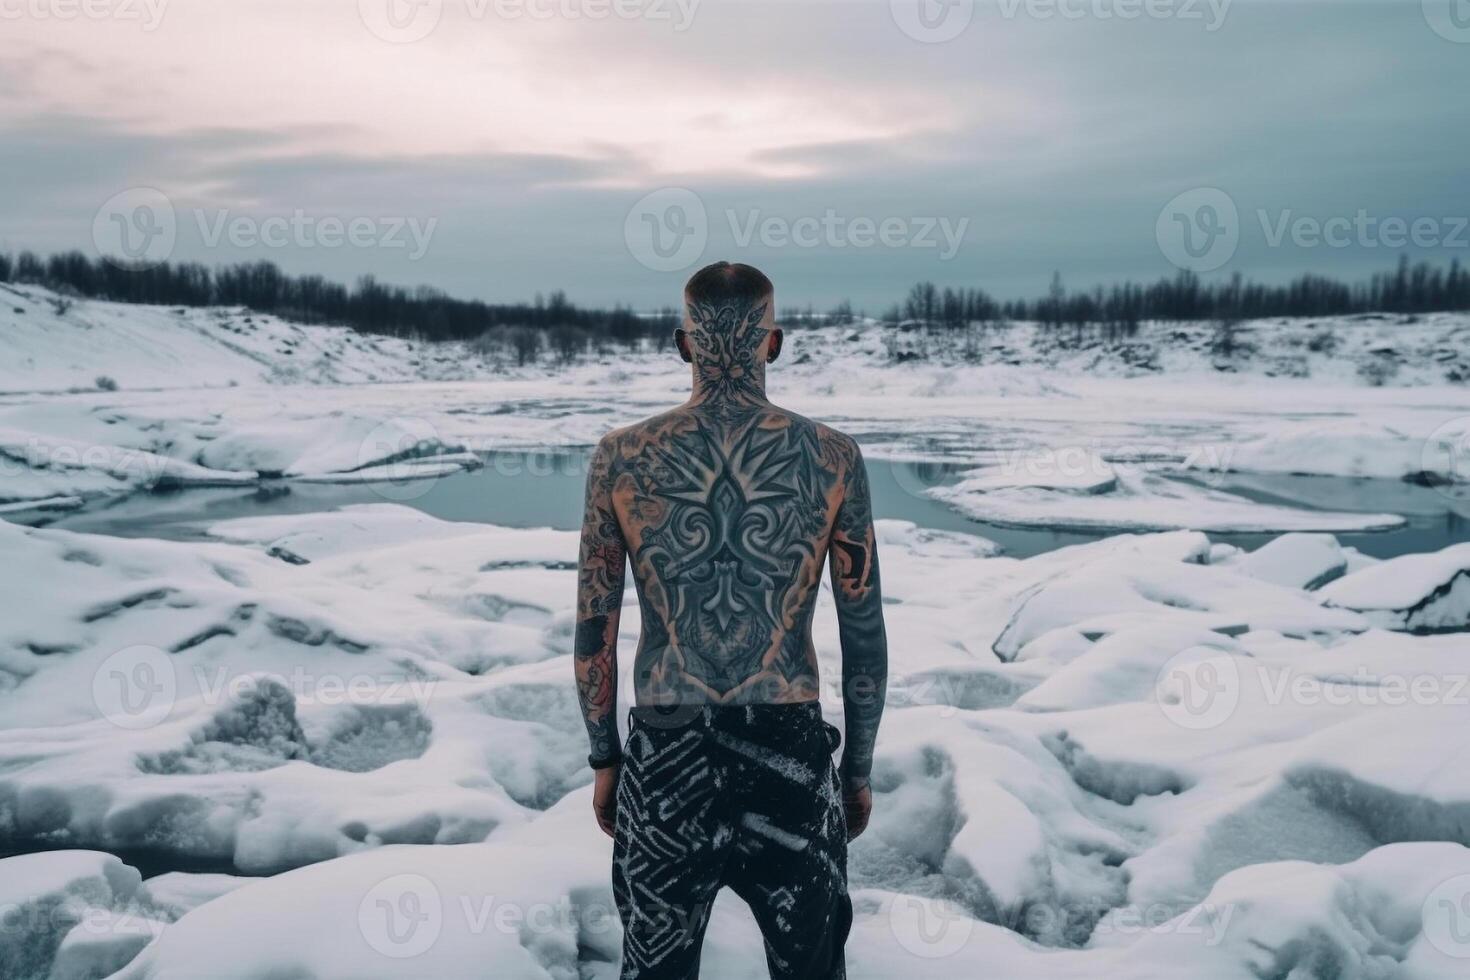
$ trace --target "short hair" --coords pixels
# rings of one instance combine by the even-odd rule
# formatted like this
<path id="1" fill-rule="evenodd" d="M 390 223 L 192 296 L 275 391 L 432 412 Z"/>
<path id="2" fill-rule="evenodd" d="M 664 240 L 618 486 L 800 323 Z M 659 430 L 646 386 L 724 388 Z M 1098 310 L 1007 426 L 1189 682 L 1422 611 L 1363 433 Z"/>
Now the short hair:
<path id="1" fill-rule="evenodd" d="M 748 307 L 773 296 L 774 290 L 772 282 L 764 273 L 750 265 L 721 261 L 705 266 L 690 277 L 685 287 L 686 302 L 717 308 L 733 305 Z"/>

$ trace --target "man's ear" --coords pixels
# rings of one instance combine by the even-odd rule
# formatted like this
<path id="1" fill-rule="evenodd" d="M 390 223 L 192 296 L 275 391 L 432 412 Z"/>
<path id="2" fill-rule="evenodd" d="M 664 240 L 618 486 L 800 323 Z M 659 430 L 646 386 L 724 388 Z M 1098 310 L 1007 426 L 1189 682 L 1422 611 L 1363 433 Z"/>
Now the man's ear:
<path id="1" fill-rule="evenodd" d="M 779 356 L 781 351 L 784 338 L 784 333 L 780 327 L 772 328 L 768 336 L 768 344 L 767 363 L 773 363 Z"/>
<path id="2" fill-rule="evenodd" d="M 682 360 L 686 363 L 692 362 L 692 356 L 689 345 L 688 334 L 681 328 L 675 330 L 673 335 L 675 344 Z"/>

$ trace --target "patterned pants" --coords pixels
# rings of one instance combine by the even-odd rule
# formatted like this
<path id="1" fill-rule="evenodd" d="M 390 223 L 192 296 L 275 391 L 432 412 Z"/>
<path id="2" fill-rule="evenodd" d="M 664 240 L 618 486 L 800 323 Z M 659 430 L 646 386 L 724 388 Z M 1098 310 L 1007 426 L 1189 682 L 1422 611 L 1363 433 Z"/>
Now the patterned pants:
<path id="1" fill-rule="evenodd" d="M 622 980 L 693 980 L 698 976 L 701 946 L 711 906 L 719 889 L 727 884 L 750 906 L 763 935 L 772 980 L 841 980 L 845 975 L 843 952 L 852 916 L 846 881 L 846 828 L 838 777 L 831 755 L 839 739 L 837 730 L 823 721 L 816 702 L 800 704 L 678 708 L 666 715 L 650 708 L 635 708 L 618 786 L 613 885 L 624 928 Z"/>

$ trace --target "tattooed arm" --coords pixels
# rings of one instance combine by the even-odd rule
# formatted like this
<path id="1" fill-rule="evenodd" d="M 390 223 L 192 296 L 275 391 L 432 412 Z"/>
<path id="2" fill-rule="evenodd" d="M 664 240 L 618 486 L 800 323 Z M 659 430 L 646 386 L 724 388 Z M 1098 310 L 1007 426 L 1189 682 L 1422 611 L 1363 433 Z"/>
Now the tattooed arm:
<path id="1" fill-rule="evenodd" d="M 855 443 L 850 443 L 841 499 L 830 542 L 830 571 L 839 623 L 842 663 L 845 728 L 843 756 L 840 768 L 847 789 L 856 790 L 867 786 L 878 727 L 885 701 L 887 673 L 887 648 L 869 486 L 861 453 Z"/>
<path id="2" fill-rule="evenodd" d="M 617 761 L 621 755 L 616 718 L 617 671 L 616 646 L 624 582 L 626 546 L 612 503 L 612 438 L 603 439 L 591 458 L 586 491 L 586 501 L 581 539 L 574 663 L 579 697 L 591 746 L 590 765 L 601 769 Z"/>

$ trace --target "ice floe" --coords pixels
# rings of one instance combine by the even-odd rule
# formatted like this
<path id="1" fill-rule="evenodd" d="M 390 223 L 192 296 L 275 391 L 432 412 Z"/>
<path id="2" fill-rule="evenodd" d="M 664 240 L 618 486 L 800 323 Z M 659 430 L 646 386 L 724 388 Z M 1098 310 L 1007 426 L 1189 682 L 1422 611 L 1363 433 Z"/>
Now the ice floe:
<path id="1" fill-rule="evenodd" d="M 26 899 L 86 890 L 104 939 L 58 927 L 28 927 L 19 943 L 30 975 L 123 976 L 470 977 L 494 963 L 497 976 L 614 976 L 620 934 L 608 884 L 609 847 L 590 821 L 585 752 L 568 657 L 575 535 L 441 522 L 404 506 L 382 504 L 330 513 L 243 519 L 214 526 L 212 542 L 135 541 L 0 525 L 5 595 L 27 614 L 0 622 L 0 847 L 66 846 L 173 856 L 180 869 L 142 883 L 115 858 L 50 851 L 27 856 Z M 1200 532 L 1122 535 L 1021 560 L 997 554 L 985 540 L 880 521 L 892 656 L 892 695 L 874 767 L 874 823 L 850 855 L 857 917 L 848 956 L 852 976 L 979 975 L 1162 977 L 1188 961 L 1192 977 L 1378 976 L 1402 963 L 1415 976 L 1452 976 L 1466 947 L 1440 919 L 1470 892 L 1462 730 L 1470 715 L 1462 635 L 1419 636 L 1377 629 L 1373 611 L 1326 604 L 1330 591 L 1394 563 L 1371 564 L 1313 592 L 1302 588 L 1339 560 L 1333 539 L 1285 538 L 1256 552 L 1217 548 Z M 747 911 L 725 897 L 711 921 L 705 972 L 716 977 L 760 977 L 759 943 Z M 839 673 L 835 623 L 825 602 L 813 627 L 829 689 Z M 1452 548 L 1421 575 L 1394 575 L 1410 601 L 1460 558 Z M 187 873 L 203 860 L 265 877 Z M 829 690 L 825 710 L 840 722 L 841 701 Z"/>

